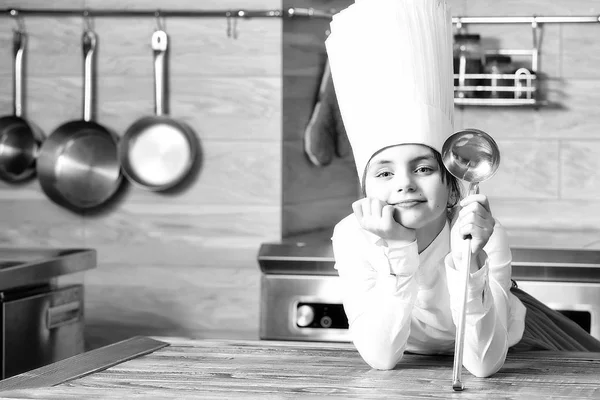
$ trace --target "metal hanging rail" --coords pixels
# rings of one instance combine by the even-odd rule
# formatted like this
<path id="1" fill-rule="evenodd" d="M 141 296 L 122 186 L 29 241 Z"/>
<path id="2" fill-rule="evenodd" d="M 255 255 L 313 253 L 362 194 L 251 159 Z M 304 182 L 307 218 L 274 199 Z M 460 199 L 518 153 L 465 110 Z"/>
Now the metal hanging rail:
<path id="1" fill-rule="evenodd" d="M 243 9 L 213 10 L 141 9 L 136 10 L 132 9 L 28 9 L 10 8 L 4 9 L 3 13 L 14 17 L 19 16 L 75 16 L 98 17 L 155 17 L 159 15 L 163 17 L 204 17 L 213 18 L 217 17 L 234 18 L 317 18 L 330 19 L 337 12 L 335 9 L 323 10 L 312 8 L 291 7 L 284 10 L 247 10 Z M 549 16 L 479 17 L 457 16 L 452 18 L 454 24 L 483 24 L 560 23 L 600 23 L 600 15 L 595 16 Z"/>
<path id="2" fill-rule="evenodd" d="M 177 10 L 167 9 L 141 10 L 125 9 L 121 10 L 113 9 L 24 9 L 10 8 L 3 11 L 13 17 L 46 16 L 61 16 L 106 17 L 189 17 L 204 17 L 213 18 L 217 17 L 232 18 L 280 18 L 284 15 L 281 10 L 245 10 L 241 9 L 235 10 Z"/>
<path id="3" fill-rule="evenodd" d="M 517 17 L 519 16 L 511 17 L 460 17 L 462 16 L 453 17 L 453 23 L 460 24 L 519 24 L 524 23 L 528 24 L 543 23 L 600 23 L 600 15 L 598 16 L 529 16 Z"/>

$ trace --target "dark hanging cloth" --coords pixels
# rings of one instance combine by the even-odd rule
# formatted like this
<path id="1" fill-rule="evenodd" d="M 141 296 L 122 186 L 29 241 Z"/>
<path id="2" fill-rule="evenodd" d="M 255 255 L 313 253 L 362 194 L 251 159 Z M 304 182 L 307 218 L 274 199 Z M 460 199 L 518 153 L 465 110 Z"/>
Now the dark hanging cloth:
<path id="1" fill-rule="evenodd" d="M 305 152 L 311 162 L 317 166 L 324 166 L 330 164 L 335 156 L 344 157 L 349 153 L 350 147 L 345 128 L 343 124 L 334 88 L 328 60 L 325 67 L 321 80 L 318 97 L 309 122 L 305 130 L 304 137 L 304 142 Z"/>
<path id="2" fill-rule="evenodd" d="M 600 352 L 600 341 L 591 336 L 588 332 L 575 322 L 559 312 L 548 307 L 532 296 L 517 287 L 514 283 L 511 292 L 517 296 L 525 306 L 527 310 L 525 321 L 525 328 L 523 336 L 520 342 L 510 348 L 509 351 L 545 350 L 558 351 L 581 351 Z"/>

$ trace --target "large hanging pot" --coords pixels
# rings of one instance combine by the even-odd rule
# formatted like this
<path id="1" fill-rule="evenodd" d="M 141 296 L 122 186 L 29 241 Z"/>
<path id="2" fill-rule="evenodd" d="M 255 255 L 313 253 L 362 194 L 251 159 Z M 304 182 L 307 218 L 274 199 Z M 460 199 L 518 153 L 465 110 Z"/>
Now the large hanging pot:
<path id="1" fill-rule="evenodd" d="M 16 29 L 13 39 L 14 52 L 13 91 L 14 114 L 0 118 L 0 178 L 9 182 L 19 182 L 27 179 L 35 174 L 35 161 L 43 135 L 39 129 L 22 117 L 23 109 L 23 63 L 26 41 L 26 33 Z"/>
<path id="2" fill-rule="evenodd" d="M 49 198 L 58 204 L 76 211 L 88 210 L 104 204 L 116 193 L 122 180 L 117 153 L 117 137 L 106 128 L 92 120 L 94 93 L 94 59 L 97 40 L 95 33 L 89 29 L 84 32 L 82 40 L 84 59 L 84 86 L 83 119 L 65 123 L 55 129 L 42 145 L 37 162 L 37 173 L 42 188 Z"/>
<path id="3" fill-rule="evenodd" d="M 185 124 L 167 116 L 167 88 L 165 83 L 166 79 L 166 58 L 168 47 L 166 32 L 159 29 L 153 33 L 151 42 L 154 56 L 155 92 L 155 115 L 143 117 L 132 124 L 127 130 L 119 142 L 119 158 L 123 173 L 134 185 L 147 190 L 158 191 L 169 189 L 182 182 L 191 170 L 198 158 L 198 146 L 197 137 L 193 130 Z"/>

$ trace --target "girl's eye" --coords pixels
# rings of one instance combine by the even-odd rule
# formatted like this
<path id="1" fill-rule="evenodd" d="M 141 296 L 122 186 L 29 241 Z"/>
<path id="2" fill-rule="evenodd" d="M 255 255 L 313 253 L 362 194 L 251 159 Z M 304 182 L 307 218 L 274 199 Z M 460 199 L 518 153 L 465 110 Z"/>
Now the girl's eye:
<path id="1" fill-rule="evenodd" d="M 380 171 L 382 172 L 378 172 L 375 176 L 377 178 L 387 178 L 392 176 L 392 173 L 389 171 Z"/>
<path id="2" fill-rule="evenodd" d="M 414 171 L 418 173 L 422 173 L 424 174 L 429 173 L 434 171 L 434 169 L 428 166 L 420 166 Z"/>

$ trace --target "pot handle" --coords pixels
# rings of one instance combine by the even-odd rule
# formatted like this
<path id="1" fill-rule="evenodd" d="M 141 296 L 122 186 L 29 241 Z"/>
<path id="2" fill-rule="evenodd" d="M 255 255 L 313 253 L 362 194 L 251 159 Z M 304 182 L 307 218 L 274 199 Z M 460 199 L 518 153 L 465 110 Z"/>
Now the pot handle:
<path id="1" fill-rule="evenodd" d="M 93 31 L 88 29 L 84 33 L 82 39 L 84 62 L 84 95 L 83 118 L 86 121 L 91 121 L 93 112 L 93 104 L 92 104 L 94 92 L 93 81 L 94 83 L 94 58 L 97 40 L 97 36 Z"/>
<path id="2" fill-rule="evenodd" d="M 20 30 L 15 30 L 13 36 L 14 62 L 14 115 L 17 117 L 21 117 L 23 112 L 22 108 L 23 100 L 23 62 L 26 40 L 26 33 Z"/>
<path id="3" fill-rule="evenodd" d="M 166 68 L 166 55 L 168 47 L 168 38 L 166 32 L 162 30 L 157 30 L 153 33 L 151 43 L 154 56 L 155 92 L 155 113 L 158 117 L 168 113 L 168 109 L 166 101 L 167 95 L 165 74 Z"/>
<path id="4" fill-rule="evenodd" d="M 80 301 L 75 301 L 60 305 L 47 308 L 46 324 L 48 329 L 54 329 L 59 327 L 77 322 L 81 319 L 82 313 L 82 305 Z"/>

